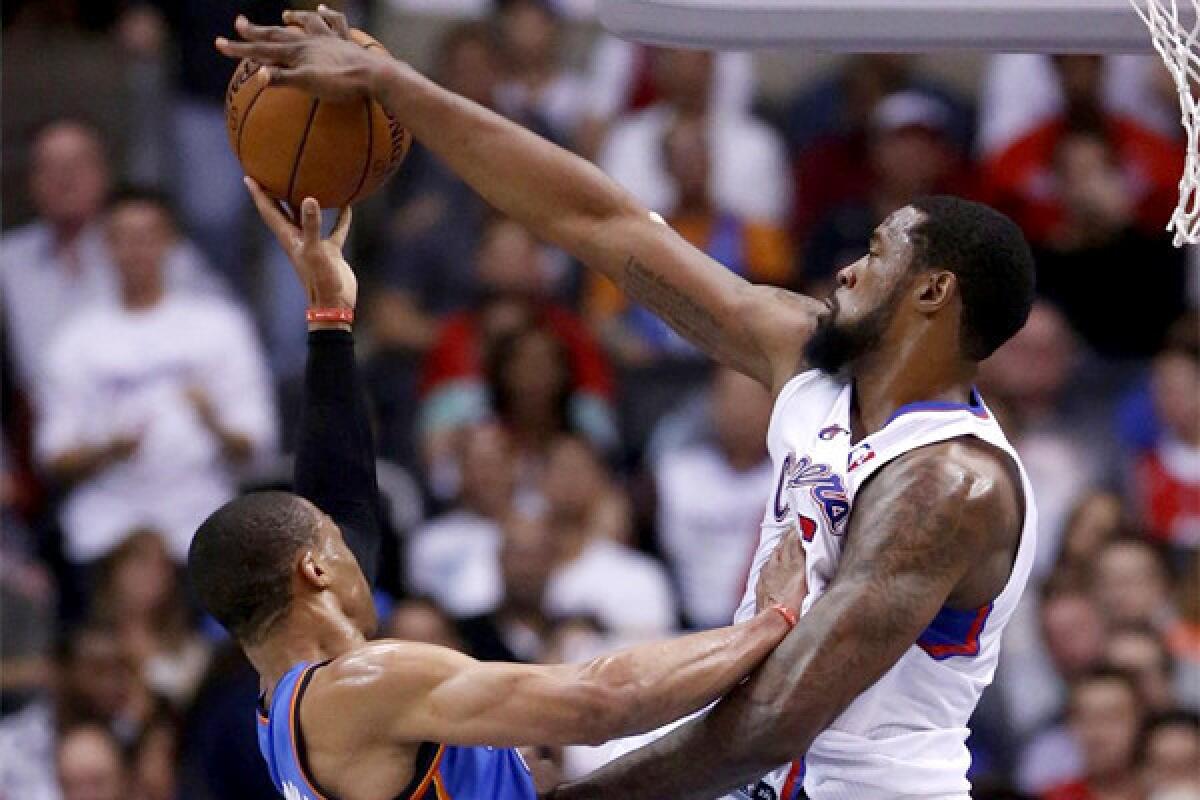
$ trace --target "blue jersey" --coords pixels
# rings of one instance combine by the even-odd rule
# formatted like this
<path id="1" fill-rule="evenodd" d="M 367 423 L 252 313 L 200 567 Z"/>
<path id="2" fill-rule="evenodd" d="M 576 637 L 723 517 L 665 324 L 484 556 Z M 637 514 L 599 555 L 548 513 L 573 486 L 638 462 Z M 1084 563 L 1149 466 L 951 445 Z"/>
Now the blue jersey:
<path id="1" fill-rule="evenodd" d="M 413 781 L 397 796 L 397 800 L 536 800 L 536 793 L 529 770 L 520 755 L 514 749 L 483 747 L 458 747 L 427 743 L 420 746 Z M 276 686 L 269 709 L 259 708 L 258 733 L 260 749 L 274 784 L 287 800 L 335 800 L 334 796 L 320 788 L 308 769 L 303 736 L 299 724 L 299 706 L 314 671 L 324 665 L 301 663 L 292 667 Z"/>

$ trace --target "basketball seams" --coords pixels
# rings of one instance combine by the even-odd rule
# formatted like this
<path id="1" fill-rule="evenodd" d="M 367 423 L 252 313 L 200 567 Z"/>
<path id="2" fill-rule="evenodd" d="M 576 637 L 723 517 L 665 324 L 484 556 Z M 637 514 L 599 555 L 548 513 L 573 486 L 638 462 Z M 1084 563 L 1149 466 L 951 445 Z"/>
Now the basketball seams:
<path id="1" fill-rule="evenodd" d="M 374 118 L 373 101 L 369 98 L 364 98 L 363 103 L 366 115 L 367 140 L 363 168 L 358 183 L 347 201 L 347 205 L 353 203 L 358 197 L 363 188 L 370 173 L 373 156 L 374 136 Z"/>
<path id="2" fill-rule="evenodd" d="M 257 91 L 253 96 L 248 103 L 244 112 L 241 116 L 241 120 L 237 131 L 236 154 L 237 158 L 241 161 L 241 156 L 242 142 L 245 130 L 248 126 L 251 113 L 260 97 L 264 94 L 268 84 L 261 81 Z"/>
<path id="3" fill-rule="evenodd" d="M 299 202 L 293 201 L 293 193 L 296 181 L 303 158 L 303 152 L 311 131 L 320 103 L 320 99 L 314 98 L 311 105 L 307 121 L 293 160 L 287 191 L 287 201 L 295 209 L 299 207 L 303 199 Z"/>

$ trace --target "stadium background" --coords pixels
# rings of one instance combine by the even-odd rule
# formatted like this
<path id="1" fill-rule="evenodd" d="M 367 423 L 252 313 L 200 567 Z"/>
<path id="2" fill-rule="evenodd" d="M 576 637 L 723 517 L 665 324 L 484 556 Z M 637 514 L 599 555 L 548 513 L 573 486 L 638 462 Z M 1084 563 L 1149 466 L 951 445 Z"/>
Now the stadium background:
<path id="1" fill-rule="evenodd" d="M 709 56 L 648 51 L 602 35 L 585 0 L 349 0 L 350 18 L 444 84 L 595 160 L 697 245 L 749 278 L 822 295 L 837 267 L 858 257 L 875 222 L 917 194 L 946 190 L 988 200 L 1020 221 L 1038 252 L 1041 299 L 1025 331 L 986 364 L 979 384 L 1030 468 L 1041 512 L 1038 567 L 970 739 L 978 797 L 1200 797 L 1200 558 L 1200 348 L 1195 313 L 1200 284 L 1194 253 L 1174 251 L 1163 233 L 1184 151 L 1173 93 L 1156 57 L 1050 59 L 1038 56 L 836 57 L 799 51 Z M 261 798 L 273 796 L 253 743 L 254 674 L 216 628 L 195 614 L 177 568 L 196 518 L 240 488 L 286 485 L 304 344 L 303 297 L 250 210 L 225 140 L 220 101 L 231 67 L 210 48 L 240 10 L 259 22 L 276 19 L 283 2 L 28 0 L 3 6 L 3 457 L 0 574 L 0 799 Z M 361 279 L 358 340 L 377 419 L 381 480 L 391 523 L 380 603 L 385 634 L 457 646 L 480 657 L 550 661 L 588 657 L 620 643 L 723 622 L 735 606 L 773 480 L 762 444 L 770 400 L 749 381 L 713 369 L 648 315 L 481 203 L 417 147 L 391 187 L 358 209 L 349 257 Z M 596 753 L 583 748 L 556 755 L 568 777 L 595 764 Z"/>

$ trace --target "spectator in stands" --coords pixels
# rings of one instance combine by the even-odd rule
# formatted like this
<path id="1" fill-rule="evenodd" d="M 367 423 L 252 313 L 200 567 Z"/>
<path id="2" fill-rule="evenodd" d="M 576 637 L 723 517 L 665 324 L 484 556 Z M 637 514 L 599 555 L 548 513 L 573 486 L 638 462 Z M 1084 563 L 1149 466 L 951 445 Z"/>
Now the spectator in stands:
<path id="1" fill-rule="evenodd" d="M 186 708 L 203 676 L 209 659 L 209 647 L 194 628 L 177 570 L 163 538 L 156 531 L 142 530 L 132 532 L 105 557 L 99 566 L 92 612 L 95 619 L 117 631 L 126 652 L 133 657 L 147 686 L 179 709 Z"/>
<path id="2" fill-rule="evenodd" d="M 675 187 L 675 204 L 665 220 L 683 238 L 732 271 L 756 283 L 791 284 L 792 247 L 785 229 L 767 221 L 748 219 L 716 205 L 711 184 L 712 162 L 709 127 L 703 116 L 680 114 L 669 125 L 660 144 L 667 174 Z M 700 358 L 699 352 L 650 311 L 630 303 L 619 289 L 600 275 L 591 275 L 585 307 L 590 322 L 616 358 L 626 365 L 646 364 L 663 357 Z"/>
<path id="3" fill-rule="evenodd" d="M 1055 174 L 1062 144 L 1074 135 L 1085 134 L 1106 143 L 1116 179 L 1130 199 L 1136 224 L 1148 232 L 1160 232 L 1177 200 L 1177 187 L 1182 161 L 1182 148 L 1129 118 L 1107 111 L 1102 102 L 1103 62 L 1100 56 L 1055 56 L 1055 72 L 1065 100 L 1062 112 L 1031 130 L 983 163 L 984 192 L 993 205 L 1015 218 L 1034 245 L 1047 245 L 1068 234 L 1067 198 L 1062 177 Z"/>
<path id="4" fill-rule="evenodd" d="M 1068 687 L 1101 665 L 1104 654 L 1106 631 L 1104 619 L 1090 596 L 1079 586 L 1052 580 L 1044 589 L 1038 611 L 1040 633 L 1035 649 L 1011 650 L 1004 658 L 1002 671 L 998 673 L 997 684 L 1004 693 L 1011 725 L 1018 736 L 1032 732 L 1017 758 L 1016 781 L 1022 790 L 1036 794 L 1077 777 L 1083 770 L 1083 756 L 1063 717 L 1068 698 Z"/>
<path id="5" fill-rule="evenodd" d="M 870 188 L 862 195 L 831 209 L 819 219 L 806 248 L 803 263 L 803 279 L 806 290 L 817 296 L 824 296 L 831 290 L 836 271 L 859 258 L 868 250 L 872 231 L 891 213 L 923 195 L 946 193 L 961 194 L 967 183 L 966 167 L 950 140 L 951 108 L 937 96 L 907 89 L 884 97 L 871 113 L 867 135 L 866 160 L 871 173 Z"/>
<path id="6" fill-rule="evenodd" d="M 1142 715 L 1139 699 L 1133 681 L 1123 673 L 1109 669 L 1101 669 L 1080 678 L 1072 685 L 1068 716 L 1070 725 L 1082 748 L 1084 756 L 1084 774 L 1078 779 L 1050 790 L 1042 796 L 1046 800 L 1142 800 L 1142 791 L 1136 761 L 1136 746 Z"/>
<path id="7" fill-rule="evenodd" d="M 422 642 L 465 652 L 464 643 L 458 634 L 453 620 L 438 604 L 428 599 L 417 597 L 403 601 L 395 607 L 389 615 L 383 628 L 384 637 L 416 642 Z"/>
<path id="8" fill-rule="evenodd" d="M 724 367 L 715 370 L 708 391 L 712 437 L 668 452 L 653 465 L 659 545 L 679 588 L 681 606 L 689 628 L 708 628 L 727 624 L 736 610 L 757 541 L 763 510 L 774 487 L 774 475 L 764 446 L 772 399 L 757 382 Z"/>
<path id="9" fill-rule="evenodd" d="M 520 514 L 510 514 L 505 520 L 500 557 L 500 568 L 503 586 L 503 598 L 494 612 L 459 621 L 459 631 L 467 643 L 469 653 L 477 659 L 535 663 L 544 659 L 554 624 L 545 609 L 546 586 L 556 562 L 555 543 L 548 527 Z"/>
<path id="10" fill-rule="evenodd" d="M 628 496 L 616 482 L 594 448 L 583 437 L 567 434 L 556 437 L 549 448 L 540 486 L 551 528 L 556 530 L 564 528 L 586 531 L 589 538 L 603 538 L 627 545 L 632 541 L 632 512 Z"/>
<path id="11" fill-rule="evenodd" d="M 595 160 L 614 121 L 653 105 L 662 99 L 664 88 L 657 83 L 654 48 L 603 33 L 594 42 L 589 67 L 589 99 L 587 113 L 575 140 L 576 150 L 591 160 Z M 755 65 L 752 54 L 747 52 L 714 52 L 711 106 L 717 114 L 743 115 L 750 111 L 756 89 Z"/>
<path id="12" fill-rule="evenodd" d="M 40 128 L 32 140 L 29 192 L 38 217 L 33 223 L 5 233 L 0 243 L 0 295 L 15 375 L 22 390 L 32 392 L 50 343 L 65 321 L 82 309 L 92 305 L 114 306 L 119 300 L 118 278 L 104 230 L 103 213 L 110 186 L 110 165 L 100 133 L 86 122 L 70 119 L 57 119 Z M 166 283 L 171 290 L 218 292 L 219 284 L 208 274 L 198 250 L 181 237 L 173 237 L 165 257 Z"/>
<path id="13" fill-rule="evenodd" d="M 1152 713 L 1165 712 L 1176 706 L 1173 690 L 1173 662 L 1162 635 L 1152 628 L 1143 625 L 1119 627 L 1109 631 L 1103 662 L 1126 673 L 1135 681 L 1143 708 Z"/>
<path id="14" fill-rule="evenodd" d="M 1121 496 L 1114 492 L 1101 490 L 1092 490 L 1078 500 L 1066 518 L 1055 574 L 1059 575 L 1079 586 L 1088 585 L 1094 568 L 1094 561 L 1098 553 L 1111 541 L 1122 535 L 1126 528 L 1125 511 Z"/>
<path id="15" fill-rule="evenodd" d="M 1200 552 L 1192 551 L 1180 572 L 1174 590 L 1175 604 L 1178 615 L 1165 631 L 1166 642 L 1176 664 L 1176 694 L 1185 708 L 1200 711 L 1200 590 Z"/>
<path id="16" fill-rule="evenodd" d="M 832 74 L 818 78 L 812 85 L 802 89 L 789 106 L 783 126 L 792 160 L 795 188 L 795 210 L 791 226 L 798 239 L 805 242 L 815 226 L 840 205 L 865 202 L 874 183 L 868 148 L 870 122 L 879 102 L 888 95 L 912 90 L 936 100 L 948 113 L 943 126 L 959 157 L 969 155 L 974 126 L 973 111 L 969 104 L 949 89 L 920 75 L 913 56 L 893 54 L 867 54 L 851 56 L 838 64 Z"/>
<path id="17" fill-rule="evenodd" d="M 1151 388 L 1156 414 L 1162 429 L 1154 448 L 1140 455 L 1135 465 L 1133 486 L 1136 504 L 1155 539 L 1177 547 L 1200 549 L 1200 390 L 1200 318 L 1193 312 L 1178 320 L 1171 328 L 1166 345 L 1153 362 Z"/>
<path id="18" fill-rule="evenodd" d="M 436 342 L 423 363 L 418 420 L 423 456 L 434 478 L 434 493 L 441 493 L 436 473 L 448 459 L 449 445 L 457 429 L 495 415 L 511 431 L 519 450 L 535 454 L 547 443 L 536 427 L 548 425 L 552 434 L 568 427 L 582 431 L 606 450 L 616 446 L 612 377 L 604 355 L 580 318 L 549 298 L 540 247 L 527 230 L 508 219 L 496 218 L 489 223 L 476 258 L 478 282 L 475 305 L 448 317 L 441 326 Z"/>
<path id="19" fill-rule="evenodd" d="M 582 120 L 587 100 L 587 87 L 584 77 L 566 69 L 561 57 L 562 21 L 552 0 L 501 0 L 497 3 L 500 40 L 506 68 L 505 79 L 496 89 L 496 105 L 502 113 L 532 129 L 547 134 L 551 140 L 569 147 Z"/>
<path id="20" fill-rule="evenodd" d="M 479 615 L 493 610 L 500 601 L 502 589 L 497 556 L 501 539 L 501 525 L 513 507 L 517 478 L 515 457 L 510 439 L 499 425 L 483 424 L 466 429 L 460 437 L 460 456 L 456 461 L 461 486 L 456 504 L 444 513 L 431 519 L 415 531 L 407 550 L 408 585 L 411 590 L 435 600 L 439 606 L 456 616 Z"/>
<path id="21" fill-rule="evenodd" d="M 122 650 L 114 630 L 96 625 L 89 625 L 71 632 L 61 639 L 56 659 L 53 691 L 14 714 L 0 719 L 0 790 L 8 797 L 24 800 L 58 800 L 55 763 L 58 733 L 86 723 L 100 724 L 115 735 L 123 748 L 132 745 L 155 713 L 157 702 L 139 680 L 132 660 Z"/>
<path id="22" fill-rule="evenodd" d="M 1082 495 L 1102 477 L 1098 468 L 1104 461 L 1094 430 L 1109 420 L 1088 410 L 1087 402 L 1071 391 L 1079 372 L 1080 357 L 1077 340 L 1061 311 L 1043 301 L 1036 302 L 1022 330 L 982 364 L 979 380 L 987 399 L 998 405 L 1006 433 L 1018 451 L 1038 495 L 1038 541 L 1034 570 L 1035 577 L 1044 579 L 1056 566 L 1068 516 Z"/>
<path id="23" fill-rule="evenodd" d="M 663 99 L 645 109 L 615 121 L 597 160 L 601 168 L 648 207 L 663 214 L 678 205 L 677 190 L 667 173 L 662 141 L 678 115 L 700 116 L 707 121 L 713 198 L 717 206 L 742 217 L 783 226 L 792 206 L 783 144 L 769 127 L 745 113 L 729 113 L 712 107 L 714 55 L 701 51 L 663 50 L 655 53 L 655 77 Z"/>
<path id="24" fill-rule="evenodd" d="M 403 179 L 392 182 L 391 204 L 395 209 L 385 229 L 381 268 L 385 284 L 371 299 L 370 318 L 375 338 L 384 349 L 413 353 L 426 353 L 436 342 L 441 317 L 465 309 L 478 294 L 476 261 L 488 218 L 488 207 L 470 188 L 416 144 L 403 166 Z M 501 56 L 491 30 L 483 24 L 467 22 L 452 26 L 437 45 L 435 74 L 443 86 L 486 107 L 495 107 L 498 82 L 503 74 Z"/>
<path id="25" fill-rule="evenodd" d="M 1040 54 L 1005 54 L 988 57 L 984 68 L 979 103 L 978 153 L 986 159 L 1001 151 L 1039 125 L 1062 114 L 1066 99 L 1057 76 L 1053 57 Z M 1103 61 L 1102 104 L 1109 112 L 1125 115 L 1171 139 L 1183 134 L 1179 121 L 1178 95 L 1167 72 L 1158 58 L 1130 54 L 1106 56 Z"/>
<path id="26" fill-rule="evenodd" d="M 133 752 L 133 782 L 136 788 L 137 800 L 176 800 L 179 796 L 179 780 L 180 732 L 174 717 L 160 713 L 149 725 L 139 738 Z"/>
<path id="27" fill-rule="evenodd" d="M 1110 542 L 1097 554 L 1092 586 L 1093 594 L 1109 622 L 1116 625 L 1149 625 L 1160 628 L 1168 624 L 1173 616 L 1168 573 L 1161 552 L 1144 539 L 1125 537 Z"/>
<path id="28" fill-rule="evenodd" d="M 1038 252 L 1038 291 L 1061 307 L 1083 339 L 1103 357 L 1149 356 L 1157 349 L 1168 326 L 1185 308 L 1187 275 L 1184 253 L 1172 247 L 1162 228 L 1171 208 L 1158 201 L 1139 225 L 1137 217 L 1138 191 L 1130 185 L 1146 181 L 1145 168 L 1129 162 L 1136 157 L 1159 157 L 1153 151 L 1135 156 L 1119 154 L 1112 137 L 1092 128 L 1062 131 L 1055 142 L 1048 193 L 1057 205 L 1047 212 L 1047 227 Z M 1128 265 L 1134 261 L 1154 264 L 1155 279 L 1139 286 L 1139 302 L 1130 304 Z M 1165 142 L 1153 143 L 1174 152 L 1178 149 Z M 1110 325 L 1116 314 L 1124 320 L 1121 326 Z M 1088 290 L 1082 293 L 1076 284 L 1085 280 Z M 1175 201 L 1172 181 L 1170 203 Z"/>
<path id="29" fill-rule="evenodd" d="M 555 544 L 556 565 L 546 588 L 545 603 L 547 611 L 555 617 L 588 616 L 595 618 L 606 632 L 619 641 L 628 638 L 645 638 L 665 635 L 677 627 L 677 611 L 666 571 L 659 562 L 606 535 L 599 534 L 591 522 L 575 522 L 575 515 L 559 512 L 552 506 L 548 515 L 529 519 L 525 524 L 547 526 Z M 587 446 L 582 438 L 558 438 L 551 448 L 546 469 L 547 480 L 562 481 L 562 474 L 570 475 L 578 471 L 600 474 L 598 483 L 606 482 L 605 469 L 597 451 Z M 550 497 L 561 496 L 561 492 L 550 490 L 545 493 Z"/>
<path id="30" fill-rule="evenodd" d="M 62 800 L 127 800 L 132 787 L 128 758 L 114 735 L 101 725 L 86 723 L 64 731 L 58 741 L 56 761 Z"/>
<path id="31" fill-rule="evenodd" d="M 1164 800 L 1168 797 L 1200 797 L 1200 717 L 1191 712 L 1170 711 L 1151 716 L 1141 733 L 1140 750 L 1147 793 L 1151 800 Z M 1179 795 L 1167 795 L 1172 791 L 1179 792 Z"/>
<path id="32" fill-rule="evenodd" d="M 49 685 L 51 671 L 49 658 L 57 599 L 55 586 L 49 571 L 36 557 L 37 540 L 16 508 L 19 490 L 8 449 L 0 438 L 0 563 L 3 567 L 0 571 L 0 715 L 11 713 Z"/>
<path id="33" fill-rule="evenodd" d="M 72 564 L 86 569 L 136 527 L 149 526 L 163 532 L 173 557 L 182 561 L 195 528 L 215 506 L 234 495 L 236 468 L 273 449 L 276 433 L 271 387 L 252 327 L 236 308 L 218 299 L 165 291 L 164 261 L 178 235 L 169 209 L 157 194 L 132 191 L 113 200 L 106 229 L 120 277 L 120 307 L 94 309 L 71 320 L 51 345 L 45 364 L 45 380 L 38 401 L 37 453 L 46 472 L 68 490 L 61 512 L 66 554 Z"/>

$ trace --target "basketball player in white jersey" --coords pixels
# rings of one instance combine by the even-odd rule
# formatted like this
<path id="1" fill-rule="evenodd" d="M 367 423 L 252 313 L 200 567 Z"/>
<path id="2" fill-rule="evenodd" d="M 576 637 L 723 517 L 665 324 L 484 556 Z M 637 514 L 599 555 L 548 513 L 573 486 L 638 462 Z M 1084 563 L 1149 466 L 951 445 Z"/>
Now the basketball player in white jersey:
<path id="1" fill-rule="evenodd" d="M 967 721 L 996 666 L 1000 635 L 1026 581 L 1034 550 L 1035 513 L 1030 489 L 1019 460 L 971 383 L 978 364 L 1023 326 L 1032 302 L 1034 268 L 1028 247 L 1014 223 L 989 208 L 954 198 L 930 198 L 895 211 L 874 231 L 868 254 L 839 272 L 837 290 L 825 301 L 748 283 L 678 237 L 590 164 L 424 78 L 408 65 L 349 42 L 344 17 L 323 9 L 284 15 L 291 27 L 259 27 L 237 20 L 242 42 L 217 41 L 222 53 L 263 63 L 273 84 L 296 86 L 333 100 L 372 96 L 491 204 L 604 274 L 716 359 L 760 381 L 776 398 L 768 440 L 779 483 L 766 511 L 761 542 L 739 618 L 751 613 L 758 572 L 786 530 L 798 530 L 805 551 L 808 593 L 799 625 L 752 678 L 704 713 L 574 785 L 555 789 L 553 799 L 681 800 L 731 795 L 766 800 L 856 800 L 909 797 L 967 800 Z"/>

